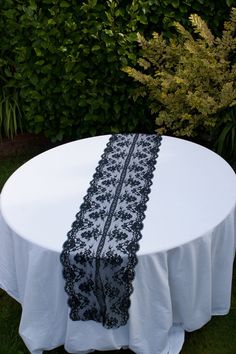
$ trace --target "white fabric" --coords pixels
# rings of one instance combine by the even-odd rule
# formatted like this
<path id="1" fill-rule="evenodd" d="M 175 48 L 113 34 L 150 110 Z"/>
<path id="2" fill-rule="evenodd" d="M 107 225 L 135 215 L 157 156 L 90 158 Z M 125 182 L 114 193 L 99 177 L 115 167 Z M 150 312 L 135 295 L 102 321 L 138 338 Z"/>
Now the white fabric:
<path id="1" fill-rule="evenodd" d="M 19 332 L 29 350 L 34 354 L 41 354 L 43 350 L 49 350 L 62 344 L 69 353 L 86 353 L 94 349 L 105 350 L 128 347 L 138 354 L 177 354 L 181 349 L 184 338 L 184 330 L 192 331 L 201 327 L 214 315 L 223 315 L 229 311 L 230 305 L 233 260 L 235 251 L 236 189 L 236 180 L 234 172 L 224 160 L 212 152 L 198 145 L 179 139 L 163 137 L 144 224 L 143 237 L 141 241 L 134 283 L 134 291 L 131 297 L 130 318 L 126 326 L 116 329 L 106 330 L 99 322 L 74 322 L 69 319 L 67 301 L 59 256 L 68 231 L 74 219 L 109 136 L 103 136 L 78 141 L 60 146 L 38 156 L 28 162 L 15 172 L 6 183 L 1 193 L 0 236 L 0 286 L 21 303 L 23 309 Z"/>

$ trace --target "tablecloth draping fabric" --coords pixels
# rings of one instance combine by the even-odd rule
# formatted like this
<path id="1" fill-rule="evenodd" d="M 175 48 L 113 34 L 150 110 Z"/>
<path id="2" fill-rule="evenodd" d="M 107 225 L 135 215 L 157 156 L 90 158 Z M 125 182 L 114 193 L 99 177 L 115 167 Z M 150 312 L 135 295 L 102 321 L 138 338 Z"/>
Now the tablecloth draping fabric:
<path id="1" fill-rule="evenodd" d="M 131 297 L 130 318 L 126 325 L 117 329 L 106 329 L 100 324 L 93 321 L 79 322 L 70 321 L 61 264 L 59 258 L 64 237 L 71 222 L 71 216 L 78 206 L 78 198 L 84 196 L 89 182 L 87 178 L 91 175 L 103 149 L 107 136 L 68 144 L 41 155 L 27 163 L 14 174 L 6 184 L 0 197 L 0 287 L 5 290 L 23 306 L 19 332 L 30 352 L 34 354 L 41 354 L 43 350 L 49 350 L 63 344 L 67 351 L 73 353 L 88 352 L 93 349 L 104 350 L 127 346 L 137 354 L 178 354 L 183 343 L 184 330 L 191 331 L 198 329 L 210 319 L 212 315 L 222 315 L 228 313 L 230 306 L 232 267 L 235 251 L 236 239 L 235 174 L 223 160 L 215 154 L 194 144 L 167 137 L 163 138 L 153 183 L 159 187 L 157 191 L 154 187 L 150 198 L 145 221 L 144 234 L 141 240 L 133 292 Z M 78 149 L 86 150 L 87 159 L 78 155 Z M 162 202 L 162 207 L 157 203 L 157 199 Z M 75 185 L 78 190 L 74 197 Z M 94 165 L 88 162 L 94 159 Z"/>
<path id="2" fill-rule="evenodd" d="M 28 242 L 10 230 L 2 218 L 0 220 L 0 287 L 4 289 L 22 305 L 22 314 L 19 332 L 31 353 L 38 354 L 43 350 L 48 350 L 63 344 L 68 352 L 77 353 L 95 348 L 99 350 L 116 349 L 127 346 L 137 354 L 174 354 L 178 353 L 183 343 L 183 330 L 192 331 L 197 329 L 209 321 L 212 315 L 222 315 L 228 313 L 230 306 L 230 300 L 232 276 L 232 265 L 234 257 L 235 243 L 235 209 L 219 226 L 192 242 L 171 250 L 150 255 L 143 255 L 139 257 L 134 284 L 134 291 L 131 297 L 130 318 L 126 326 L 116 329 L 107 330 L 100 324 L 92 321 L 86 322 L 75 322 L 70 320 L 68 311 L 66 294 L 63 290 L 64 284 L 61 275 L 61 266 L 58 254 Z"/>

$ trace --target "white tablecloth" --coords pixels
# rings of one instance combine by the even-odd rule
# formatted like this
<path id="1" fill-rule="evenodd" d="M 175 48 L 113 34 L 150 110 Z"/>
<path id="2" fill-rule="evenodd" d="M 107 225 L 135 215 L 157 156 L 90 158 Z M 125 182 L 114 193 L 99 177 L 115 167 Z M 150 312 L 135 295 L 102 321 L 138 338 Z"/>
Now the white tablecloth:
<path id="1" fill-rule="evenodd" d="M 138 354 L 178 354 L 184 341 L 184 330 L 191 331 L 198 329 L 210 320 L 211 316 L 227 314 L 230 306 L 233 261 L 235 252 L 236 216 L 236 177 L 230 166 L 221 158 L 211 151 L 196 144 L 175 138 L 163 137 L 144 223 L 143 235 L 138 253 L 138 262 L 134 284 L 134 291 L 131 297 L 130 318 L 126 326 L 115 329 L 106 329 L 99 323 L 91 321 L 86 322 L 70 320 L 59 255 L 64 241 L 86 192 L 93 174 L 109 137 L 103 136 L 69 143 L 50 150 L 34 158 L 25 164 L 12 175 L 3 188 L 0 201 L 0 286 L 21 303 L 23 309 L 19 332 L 29 350 L 35 354 L 62 345 L 71 353 L 88 352 L 93 349 L 106 350 L 128 347 Z"/>

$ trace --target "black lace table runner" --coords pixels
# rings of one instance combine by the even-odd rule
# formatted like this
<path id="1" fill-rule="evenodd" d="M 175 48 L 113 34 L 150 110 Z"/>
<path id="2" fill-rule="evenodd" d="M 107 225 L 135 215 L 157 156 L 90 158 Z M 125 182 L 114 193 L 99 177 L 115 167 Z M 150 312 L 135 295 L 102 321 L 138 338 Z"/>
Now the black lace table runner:
<path id="1" fill-rule="evenodd" d="M 89 188 L 71 229 L 68 233 L 68 238 L 64 244 L 60 259 L 63 266 L 63 274 L 66 283 L 65 289 L 69 296 L 70 316 L 72 320 L 92 320 L 100 322 L 107 328 L 117 328 L 127 323 L 130 303 L 130 296 L 133 290 L 132 282 L 134 278 L 137 261 L 138 242 L 142 237 L 141 233 L 147 203 L 161 140 L 160 135 L 132 134 L 118 134 L 111 136 L 97 167 Z"/>

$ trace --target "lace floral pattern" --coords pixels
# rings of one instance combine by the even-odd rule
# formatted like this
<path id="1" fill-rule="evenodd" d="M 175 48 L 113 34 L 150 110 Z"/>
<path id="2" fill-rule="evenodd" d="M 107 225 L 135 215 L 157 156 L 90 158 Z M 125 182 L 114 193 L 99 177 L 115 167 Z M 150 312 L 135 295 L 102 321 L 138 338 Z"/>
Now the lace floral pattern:
<path id="1" fill-rule="evenodd" d="M 70 316 L 72 320 L 92 320 L 100 322 L 107 328 L 117 328 L 127 323 L 130 303 L 130 296 L 133 290 L 132 282 L 134 278 L 137 261 L 136 253 L 139 248 L 138 242 L 141 238 L 141 232 L 147 203 L 161 140 L 160 135 L 130 134 L 118 134 L 111 136 L 97 167 L 89 188 L 71 229 L 68 234 L 68 239 L 64 244 L 60 259 L 63 266 L 63 274 L 66 283 L 65 289 L 69 296 L 68 303 L 71 309 Z"/>

